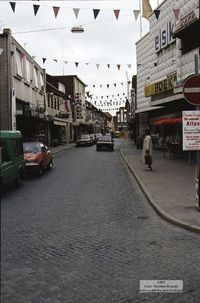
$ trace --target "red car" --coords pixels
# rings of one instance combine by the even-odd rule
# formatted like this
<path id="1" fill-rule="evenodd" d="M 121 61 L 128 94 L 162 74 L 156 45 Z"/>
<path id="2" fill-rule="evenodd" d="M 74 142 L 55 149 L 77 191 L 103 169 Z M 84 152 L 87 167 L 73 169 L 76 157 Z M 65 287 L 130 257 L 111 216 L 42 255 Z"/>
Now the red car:
<path id="1" fill-rule="evenodd" d="M 53 166 L 53 157 L 52 152 L 47 146 L 40 142 L 24 142 L 23 145 L 24 152 L 25 170 L 27 171 L 31 171 L 35 172 L 39 175 L 43 175 L 41 174 L 46 170 L 50 170 Z"/>

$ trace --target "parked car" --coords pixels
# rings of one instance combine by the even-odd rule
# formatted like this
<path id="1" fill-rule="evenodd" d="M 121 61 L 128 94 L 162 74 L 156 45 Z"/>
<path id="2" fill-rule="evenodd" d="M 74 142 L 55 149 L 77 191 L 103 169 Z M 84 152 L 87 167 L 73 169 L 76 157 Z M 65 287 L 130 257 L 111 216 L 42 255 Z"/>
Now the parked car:
<path id="1" fill-rule="evenodd" d="M 101 133 L 96 133 L 95 136 L 95 140 L 97 143 L 98 139 L 103 135 Z"/>
<path id="2" fill-rule="evenodd" d="M 76 140 L 76 144 L 77 148 L 79 146 L 89 145 L 92 145 L 92 141 L 89 134 L 82 134 L 79 139 Z"/>
<path id="3" fill-rule="evenodd" d="M 94 144 L 96 143 L 96 139 L 95 134 L 90 134 L 90 138 L 93 145 Z"/>
<path id="4" fill-rule="evenodd" d="M 52 152 L 47 146 L 40 142 L 24 142 L 23 145 L 24 153 L 25 169 L 27 172 L 29 171 L 37 173 L 40 177 L 44 171 L 45 170 L 50 170 L 53 166 L 53 157 Z"/>
<path id="5" fill-rule="evenodd" d="M 13 183 L 17 186 L 21 185 L 21 182 L 24 169 L 24 161 L 23 152 L 22 137 L 21 132 L 17 131 L 0 131 L 0 190 L 1 194 L 4 186 Z"/>
<path id="6" fill-rule="evenodd" d="M 113 151 L 114 149 L 114 142 L 112 138 L 110 137 L 112 136 L 101 136 L 98 140 L 96 145 L 96 149 L 97 151 L 102 150 L 109 150 Z"/>

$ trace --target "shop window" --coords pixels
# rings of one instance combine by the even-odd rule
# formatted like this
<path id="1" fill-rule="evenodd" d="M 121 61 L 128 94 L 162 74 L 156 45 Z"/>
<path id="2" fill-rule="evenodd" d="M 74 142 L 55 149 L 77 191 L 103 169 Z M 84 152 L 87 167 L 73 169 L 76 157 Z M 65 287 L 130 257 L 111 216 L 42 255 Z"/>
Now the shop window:
<path id="1" fill-rule="evenodd" d="M 34 68 L 34 79 L 35 87 L 38 88 L 38 70 L 35 66 Z"/>
<path id="2" fill-rule="evenodd" d="M 0 141 L 0 163 L 2 163 L 9 162 L 10 160 L 10 158 L 8 154 L 7 148 L 4 142 Z"/>
<path id="3" fill-rule="evenodd" d="M 16 71 L 18 76 L 23 77 L 23 73 L 22 69 L 23 71 L 22 66 L 23 66 L 22 62 L 23 58 L 23 54 L 17 50 L 16 53 Z"/>

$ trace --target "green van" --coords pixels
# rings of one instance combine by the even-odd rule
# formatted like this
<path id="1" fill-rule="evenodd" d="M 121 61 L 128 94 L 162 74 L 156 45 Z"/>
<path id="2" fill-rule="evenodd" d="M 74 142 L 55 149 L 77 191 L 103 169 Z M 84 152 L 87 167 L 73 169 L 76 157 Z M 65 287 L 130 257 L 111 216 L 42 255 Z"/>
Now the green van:
<path id="1" fill-rule="evenodd" d="M 21 183 L 22 176 L 24 168 L 24 160 L 23 151 L 22 136 L 20 131 L 0 131 L 0 193 L 2 193 L 3 187 L 8 184 L 13 183 L 18 187 Z"/>

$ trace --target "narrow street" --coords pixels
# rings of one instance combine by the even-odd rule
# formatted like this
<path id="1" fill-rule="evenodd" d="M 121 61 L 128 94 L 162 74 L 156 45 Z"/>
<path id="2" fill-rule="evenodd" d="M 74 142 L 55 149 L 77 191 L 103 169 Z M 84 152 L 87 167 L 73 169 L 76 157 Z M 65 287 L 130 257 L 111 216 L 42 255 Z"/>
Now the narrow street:
<path id="1" fill-rule="evenodd" d="M 200 244 L 199 235 L 176 227 L 167 223 L 160 218 L 150 206 L 137 184 L 127 170 L 119 155 L 120 139 L 115 139 L 115 152 L 96 152 L 95 146 L 76 148 L 58 153 L 54 159 L 54 167 L 51 172 L 47 172 L 40 178 L 29 178 L 24 181 L 21 188 L 13 189 L 5 194 L 1 203 L 1 210 L 2 244 L 1 257 L 2 303 L 138 303 L 142 302 L 155 303 L 198 303 L 200 296 L 200 289 L 199 285 L 200 277 Z M 183 293 L 154 293 L 139 294 L 139 280 L 170 280 L 183 280 Z"/>

